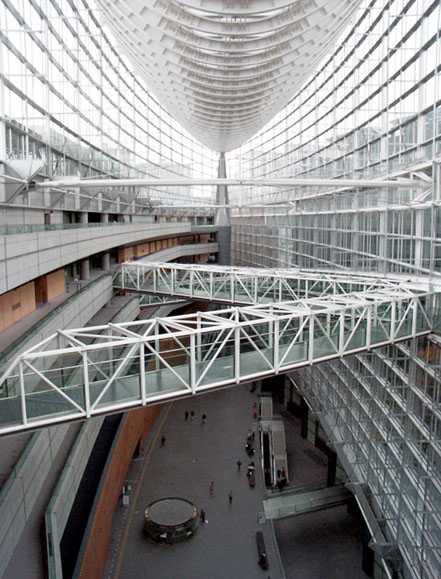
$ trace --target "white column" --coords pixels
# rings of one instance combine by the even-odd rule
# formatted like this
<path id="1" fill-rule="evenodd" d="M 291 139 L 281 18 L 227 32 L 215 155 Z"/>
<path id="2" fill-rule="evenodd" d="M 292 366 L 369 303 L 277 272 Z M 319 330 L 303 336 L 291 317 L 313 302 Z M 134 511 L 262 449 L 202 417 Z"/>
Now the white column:
<path id="1" fill-rule="evenodd" d="M 80 266 L 81 278 L 82 280 L 86 280 L 90 279 L 90 263 L 88 259 L 86 260 L 81 261 Z"/>

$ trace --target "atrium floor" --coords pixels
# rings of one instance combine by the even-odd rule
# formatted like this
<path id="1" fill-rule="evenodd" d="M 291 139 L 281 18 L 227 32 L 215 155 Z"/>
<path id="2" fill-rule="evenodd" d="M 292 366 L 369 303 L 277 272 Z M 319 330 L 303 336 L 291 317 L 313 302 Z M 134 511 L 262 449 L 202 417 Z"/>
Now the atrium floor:
<path id="1" fill-rule="evenodd" d="M 248 430 L 258 428 L 253 418 L 253 403 L 257 401 L 257 394 L 250 393 L 246 384 L 166 405 L 147 443 L 142 456 L 133 460 L 126 481 L 131 504 L 124 507 L 121 499 L 115 514 L 112 530 L 110 553 L 104 577 L 108 579 L 126 579 L 137 577 L 160 579 L 236 579 L 282 578 L 309 579 L 357 579 L 367 577 L 361 570 L 361 541 L 362 523 L 347 514 L 346 506 L 284 519 L 272 523 L 264 521 L 262 500 L 265 494 L 259 455 L 254 456 L 257 469 L 256 486 L 250 489 L 245 469 L 249 461 L 244 448 Z M 144 510 L 152 501 L 166 497 L 183 497 L 205 510 L 208 523 L 202 524 L 194 536 L 185 542 L 169 546 L 155 544 L 147 540 L 142 534 Z M 289 463 L 290 485 L 319 485 L 326 480 L 326 457 L 310 443 L 300 438 L 298 420 L 284 415 Z M 263 571 L 257 563 L 256 530 L 263 533 L 269 561 L 269 570 Z M 195 420 L 185 421 L 185 410 L 195 412 Z M 240 473 L 235 465 L 238 458 L 243 462 Z M 214 481 L 214 495 L 210 496 L 210 481 Z M 203 412 L 207 415 L 206 425 L 201 420 Z M 230 490 L 233 495 L 231 506 L 228 497 Z M 161 447 L 161 436 L 167 440 Z"/>

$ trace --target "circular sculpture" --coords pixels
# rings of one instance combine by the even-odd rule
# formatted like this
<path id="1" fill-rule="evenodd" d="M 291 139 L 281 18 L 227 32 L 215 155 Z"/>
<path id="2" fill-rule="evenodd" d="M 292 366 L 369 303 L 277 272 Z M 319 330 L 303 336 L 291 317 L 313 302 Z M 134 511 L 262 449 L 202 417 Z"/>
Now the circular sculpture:
<path id="1" fill-rule="evenodd" d="M 198 527 L 199 520 L 196 506 L 188 500 L 180 498 L 164 498 L 150 503 L 145 510 L 144 517 L 144 534 L 149 538 L 157 542 L 171 544 L 185 540 L 193 536 Z"/>

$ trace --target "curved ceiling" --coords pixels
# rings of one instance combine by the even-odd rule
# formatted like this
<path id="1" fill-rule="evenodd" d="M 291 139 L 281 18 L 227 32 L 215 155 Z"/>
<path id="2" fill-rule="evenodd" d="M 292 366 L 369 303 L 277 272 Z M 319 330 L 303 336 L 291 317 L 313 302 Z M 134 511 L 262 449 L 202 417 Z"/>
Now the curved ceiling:
<path id="1" fill-rule="evenodd" d="M 311 74 L 317 64 L 328 51 L 359 4 L 359 0 L 189 0 L 98 0 L 106 20 L 138 72 L 169 113 L 198 140 L 215 151 L 229 151 L 239 146 L 264 126 L 276 113 L 280 111 Z"/>

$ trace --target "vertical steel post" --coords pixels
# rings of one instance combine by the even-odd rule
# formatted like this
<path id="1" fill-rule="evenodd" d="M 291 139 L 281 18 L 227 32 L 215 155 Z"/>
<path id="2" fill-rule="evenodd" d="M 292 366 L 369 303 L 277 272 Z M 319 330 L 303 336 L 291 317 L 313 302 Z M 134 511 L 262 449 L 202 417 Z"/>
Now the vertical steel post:
<path id="1" fill-rule="evenodd" d="M 273 323 L 273 328 L 274 336 L 273 341 L 274 345 L 273 354 L 273 366 L 276 373 L 280 372 L 279 371 L 279 335 L 279 327 L 280 323 L 278 318 Z"/>
<path id="2" fill-rule="evenodd" d="M 395 336 L 396 316 L 396 302 L 392 301 L 391 304 L 391 318 L 390 337 L 389 335 L 390 341 L 394 341 L 393 340 Z"/>
<path id="3" fill-rule="evenodd" d="M 196 384 L 197 380 L 196 373 L 196 354 L 195 350 L 196 346 L 196 338 L 194 332 L 190 336 L 190 370 L 189 383 L 192 393 L 195 394 L 196 392 Z"/>
<path id="4" fill-rule="evenodd" d="M 366 348 L 369 349 L 371 345 L 372 323 L 372 307 L 370 304 L 366 309 L 366 322 L 367 320 L 366 327 Z"/>
<path id="5" fill-rule="evenodd" d="M 308 360 L 311 365 L 313 363 L 314 347 L 314 318 L 313 313 L 309 314 L 309 332 L 308 341 L 309 339 L 308 346 Z"/>
<path id="6" fill-rule="evenodd" d="M 22 424 L 25 425 L 28 423 L 26 409 L 26 404 L 25 391 L 23 371 L 23 363 L 21 360 L 19 363 L 19 382 L 20 398 L 20 402 L 22 418 Z"/>
<path id="7" fill-rule="evenodd" d="M 145 363 L 145 346 L 144 342 L 141 342 L 139 348 L 139 369 L 140 391 L 141 399 L 143 407 L 147 403 L 146 386 Z"/>
<path id="8" fill-rule="evenodd" d="M 236 384 L 240 382 L 240 328 L 241 327 L 237 326 L 234 331 L 234 366 Z M 236 310 L 235 314 L 236 318 L 236 322 L 238 323 L 238 311 Z"/>
<path id="9" fill-rule="evenodd" d="M 82 358 L 83 372 L 84 396 L 86 416 L 91 418 L 90 390 L 89 387 L 88 362 L 87 352 L 83 351 L 81 354 Z"/>
<path id="10" fill-rule="evenodd" d="M 339 354 L 341 357 L 344 353 L 345 345 L 345 311 L 341 310 L 340 314 L 339 327 Z"/>

